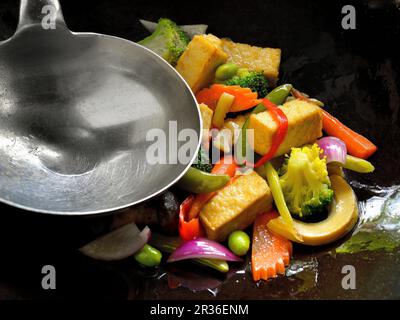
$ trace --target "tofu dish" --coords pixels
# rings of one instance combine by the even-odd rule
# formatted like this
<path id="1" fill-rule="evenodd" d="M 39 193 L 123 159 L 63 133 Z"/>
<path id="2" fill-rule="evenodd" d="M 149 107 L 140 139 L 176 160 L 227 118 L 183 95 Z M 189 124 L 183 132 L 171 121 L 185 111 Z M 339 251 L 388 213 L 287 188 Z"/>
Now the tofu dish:
<path id="1" fill-rule="evenodd" d="M 255 46 L 239 43 L 207 33 L 204 25 L 181 26 L 163 17 L 158 23 L 141 22 L 153 33 L 138 43 L 158 54 L 173 66 L 188 84 L 197 100 L 203 127 L 200 147 L 196 160 L 175 187 L 154 200 L 131 208 L 114 218 L 110 232 L 82 247 L 79 251 L 90 257 L 102 260 L 120 260 L 132 256 L 142 268 L 153 268 L 186 260 L 227 274 L 231 265 L 249 263 L 253 281 L 266 280 L 285 274 L 285 269 L 290 263 L 294 243 L 296 251 L 305 246 L 320 246 L 334 243 L 352 231 L 358 220 L 357 198 L 346 178 L 346 170 L 367 174 L 375 170 L 373 164 L 367 160 L 378 148 L 367 138 L 352 130 L 324 109 L 324 103 L 307 95 L 290 83 L 279 83 L 281 49 Z"/>

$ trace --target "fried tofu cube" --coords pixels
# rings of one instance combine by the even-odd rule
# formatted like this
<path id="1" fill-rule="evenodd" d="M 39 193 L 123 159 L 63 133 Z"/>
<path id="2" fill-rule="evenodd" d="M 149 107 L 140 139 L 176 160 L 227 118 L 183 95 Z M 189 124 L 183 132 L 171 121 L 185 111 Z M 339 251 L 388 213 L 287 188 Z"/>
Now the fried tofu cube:
<path id="1" fill-rule="evenodd" d="M 288 120 L 288 130 L 284 140 L 276 152 L 275 156 L 279 156 L 289 152 L 292 147 L 298 147 L 313 142 L 317 139 L 322 136 L 322 112 L 320 108 L 314 104 L 303 100 L 296 99 L 286 103 L 280 107 L 285 114 Z M 254 130 L 254 134 L 253 149 L 259 154 L 264 155 L 269 151 L 272 144 L 273 138 L 278 128 L 278 126 L 272 118 L 268 111 L 251 115 L 248 128 Z"/>
<path id="2" fill-rule="evenodd" d="M 213 81 L 216 68 L 227 61 L 228 55 L 221 49 L 221 40 L 210 34 L 208 35 L 196 35 L 190 42 L 187 48 L 179 59 L 177 63 L 176 69 L 187 82 L 194 93 L 203 88 L 207 87 Z"/>
<path id="3" fill-rule="evenodd" d="M 279 74 L 279 69 L 281 58 L 281 49 L 271 48 L 263 48 L 240 43 L 235 43 L 228 39 L 222 39 L 222 48 L 229 56 L 228 62 L 232 62 L 243 68 L 247 68 L 256 71 L 262 71 L 271 84 L 276 84 Z"/>
<path id="4" fill-rule="evenodd" d="M 203 129 L 202 136 L 202 142 L 203 144 L 208 146 L 209 140 L 209 130 L 211 129 L 213 113 L 213 110 L 207 106 L 208 105 L 201 103 L 203 104 L 199 104 L 199 108 L 201 115 L 203 125 L 202 128 Z"/>
<path id="5" fill-rule="evenodd" d="M 203 103 L 202 103 L 200 104 L 199 105 L 199 109 L 201 114 L 203 125 L 203 129 L 211 130 L 210 129 L 212 124 L 213 110 Z"/>
<path id="6" fill-rule="evenodd" d="M 230 233 L 236 230 L 242 230 L 251 225 L 258 214 L 270 210 L 272 206 L 273 198 L 269 187 L 265 180 L 254 171 L 248 174 L 240 176 L 231 183 L 218 192 L 203 208 L 200 214 L 200 218 L 208 238 L 217 241 L 223 241 L 228 237 Z"/>

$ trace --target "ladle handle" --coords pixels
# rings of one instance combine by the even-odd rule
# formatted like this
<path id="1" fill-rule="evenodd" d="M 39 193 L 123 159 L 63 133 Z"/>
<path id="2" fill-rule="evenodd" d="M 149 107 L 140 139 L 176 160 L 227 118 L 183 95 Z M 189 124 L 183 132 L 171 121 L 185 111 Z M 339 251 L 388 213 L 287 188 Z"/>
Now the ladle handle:
<path id="1" fill-rule="evenodd" d="M 66 26 L 64 21 L 60 4 L 58 0 L 20 0 L 20 8 L 19 21 L 17 29 L 18 31 L 24 27 L 31 25 L 41 24 L 44 30 L 50 29 L 54 29 L 58 27 L 64 27 Z"/>

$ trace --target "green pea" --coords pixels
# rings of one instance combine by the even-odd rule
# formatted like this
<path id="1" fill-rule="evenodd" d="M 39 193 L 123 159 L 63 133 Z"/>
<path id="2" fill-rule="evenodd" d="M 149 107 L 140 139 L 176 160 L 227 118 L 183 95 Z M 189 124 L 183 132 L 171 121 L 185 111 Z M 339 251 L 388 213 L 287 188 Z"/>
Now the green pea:
<path id="1" fill-rule="evenodd" d="M 216 69 L 215 76 L 217 80 L 227 80 L 233 77 L 239 69 L 238 66 L 232 63 L 226 63 L 221 65 Z"/>
<path id="2" fill-rule="evenodd" d="M 151 246 L 147 244 L 145 244 L 143 248 L 138 251 L 134 256 L 135 260 L 145 267 L 154 267 L 159 265 L 161 261 L 162 255 L 160 251 Z"/>
<path id="3" fill-rule="evenodd" d="M 250 239 L 248 235 L 245 232 L 241 231 L 235 231 L 230 234 L 228 241 L 228 245 L 231 251 L 236 254 L 236 255 L 241 256 L 245 255 L 248 251 L 250 247 Z"/>

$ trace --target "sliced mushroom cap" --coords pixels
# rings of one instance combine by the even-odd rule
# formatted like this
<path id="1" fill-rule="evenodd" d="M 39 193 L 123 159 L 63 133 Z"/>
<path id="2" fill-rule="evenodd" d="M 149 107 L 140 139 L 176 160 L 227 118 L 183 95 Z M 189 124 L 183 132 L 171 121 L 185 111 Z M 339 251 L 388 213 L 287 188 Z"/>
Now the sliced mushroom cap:
<path id="1" fill-rule="evenodd" d="M 335 241 L 342 237 L 352 230 L 358 219 L 358 210 L 356 197 L 350 185 L 341 176 L 333 175 L 330 178 L 332 184 L 332 188 L 334 192 L 334 199 L 331 205 L 329 214 L 325 220 L 315 223 L 308 223 L 295 220 L 294 223 L 294 227 L 302 237 L 304 241 L 302 244 L 314 246 L 327 244 Z M 280 217 L 270 220 L 267 226 L 270 230 L 291 240 L 297 242 L 287 230 L 286 226 L 282 218 Z"/>

